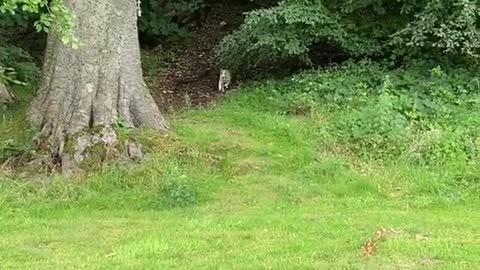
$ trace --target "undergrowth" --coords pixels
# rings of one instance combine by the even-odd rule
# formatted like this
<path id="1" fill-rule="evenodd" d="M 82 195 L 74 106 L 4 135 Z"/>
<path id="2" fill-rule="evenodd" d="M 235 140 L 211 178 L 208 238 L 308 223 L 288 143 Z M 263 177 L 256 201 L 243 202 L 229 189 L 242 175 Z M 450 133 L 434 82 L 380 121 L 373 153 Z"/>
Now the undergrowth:
<path id="1" fill-rule="evenodd" d="M 401 198 L 421 207 L 437 206 L 474 200 L 478 194 L 480 181 L 480 83 L 475 70 L 418 65 L 391 71 L 372 63 L 351 64 L 302 73 L 282 81 L 265 81 L 244 85 L 215 108 L 189 110 L 171 117 L 173 128 L 168 138 L 145 131 L 118 130 L 121 137 L 134 137 L 147 146 L 149 154 L 145 162 L 134 164 L 117 161 L 68 178 L 58 176 L 34 177 L 35 181 L 25 181 L 26 174 L 10 174 L 1 181 L 0 207 L 19 207 L 23 204 L 34 205 L 55 205 L 59 207 L 97 207 L 103 209 L 156 209 L 186 207 L 214 200 L 218 192 L 240 179 L 266 179 L 274 192 L 284 200 L 296 203 L 315 196 L 344 197 Z M 30 143 L 35 131 L 24 132 L 28 127 L 24 118 L 24 107 L 3 114 L 0 133 L 0 160 L 7 161 L 9 157 L 32 151 Z"/>
<path id="2" fill-rule="evenodd" d="M 469 70 L 461 68 L 452 68 L 420 64 L 395 70 L 387 70 L 376 64 L 368 63 L 360 63 L 341 66 L 319 71 L 302 73 L 286 81 L 255 86 L 264 89 L 261 93 L 268 102 L 265 107 L 273 112 L 291 115 L 305 115 L 314 120 L 323 119 L 328 121 L 316 127 L 324 146 L 341 144 L 360 156 L 368 159 L 385 160 L 403 159 L 416 163 L 431 165 L 437 165 L 456 161 L 466 163 L 477 160 L 480 154 L 480 80 L 477 69 Z"/>

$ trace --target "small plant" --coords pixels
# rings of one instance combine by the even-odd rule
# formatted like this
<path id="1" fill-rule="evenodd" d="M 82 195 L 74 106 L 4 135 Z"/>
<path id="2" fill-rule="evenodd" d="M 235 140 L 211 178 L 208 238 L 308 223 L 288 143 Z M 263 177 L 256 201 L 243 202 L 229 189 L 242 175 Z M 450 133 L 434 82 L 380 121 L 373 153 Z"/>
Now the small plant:
<path id="1" fill-rule="evenodd" d="M 16 78 L 17 73 L 11 68 L 5 68 L 1 66 L 0 67 L 0 82 L 3 83 L 10 84 L 25 85 L 25 83 L 18 80 Z"/>
<path id="2" fill-rule="evenodd" d="M 179 173 L 177 168 L 175 168 L 168 172 L 163 183 L 160 188 L 159 191 L 151 195 L 147 206 L 154 209 L 171 208 L 180 208 L 189 206 L 194 204 L 197 202 L 196 193 L 188 183 L 187 181 L 187 176 Z"/>
<path id="3" fill-rule="evenodd" d="M 370 104 L 361 110 L 350 113 L 346 119 L 334 125 L 337 129 L 337 134 L 359 152 L 365 155 L 386 157 L 387 156 L 397 156 L 402 153 L 407 138 L 409 134 L 408 123 L 403 115 L 395 110 L 395 106 L 396 98 L 389 94 L 384 94 L 378 98 L 374 104 Z"/>
<path id="4" fill-rule="evenodd" d="M 0 161 L 3 161 L 10 157 L 23 153 L 24 148 L 23 150 L 20 146 L 16 145 L 14 141 L 12 140 L 8 140 L 4 141 L 0 141 Z"/>
<path id="5" fill-rule="evenodd" d="M 162 189 L 162 194 L 165 200 L 168 207 L 185 207 L 193 204 L 196 202 L 196 198 L 195 194 L 190 186 L 178 179 L 169 178 Z"/>
<path id="6" fill-rule="evenodd" d="M 123 117 L 119 117 L 119 119 L 117 119 L 115 130 L 118 136 L 122 139 L 128 139 L 129 136 L 131 131 L 131 127 L 129 127 L 125 118 Z"/>
<path id="7" fill-rule="evenodd" d="M 426 164 L 437 164 L 439 165 L 454 161 L 459 161 L 474 160 L 480 158 L 480 146 L 476 142 L 476 138 L 466 130 L 462 128 L 456 129 L 443 129 L 436 128 L 423 132 L 419 132 L 413 139 L 408 151 L 408 157 L 414 161 Z"/>
<path id="8" fill-rule="evenodd" d="M 286 109 L 287 113 L 297 115 L 306 115 L 310 114 L 318 107 L 318 103 L 315 100 L 315 95 L 308 93 L 292 93 L 286 97 L 287 101 L 287 105 L 288 107 Z"/>

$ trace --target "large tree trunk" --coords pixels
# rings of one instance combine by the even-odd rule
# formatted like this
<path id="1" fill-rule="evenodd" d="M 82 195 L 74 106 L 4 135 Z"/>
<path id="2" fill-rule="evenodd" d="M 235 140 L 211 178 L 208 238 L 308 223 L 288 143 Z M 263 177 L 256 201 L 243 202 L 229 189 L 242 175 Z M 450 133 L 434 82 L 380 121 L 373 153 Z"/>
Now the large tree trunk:
<path id="1" fill-rule="evenodd" d="M 82 161 L 84 151 L 89 145 L 100 142 L 113 147 L 118 142 L 113 128 L 119 121 L 130 127 L 146 127 L 162 131 L 167 129 L 167 124 L 143 81 L 140 58 L 140 52 L 137 29 L 137 21 L 136 0 L 66 0 L 65 4 L 74 12 L 74 34 L 81 40 L 80 48 L 75 50 L 65 46 L 56 35 L 50 34 L 48 41 L 44 67 L 44 79 L 37 96 L 32 104 L 30 117 L 33 123 L 39 127 L 52 152 L 65 163 L 77 162 Z M 75 151 L 66 156 L 66 144 L 74 147 Z M 96 130 L 97 134 L 93 134 L 92 130 Z"/>

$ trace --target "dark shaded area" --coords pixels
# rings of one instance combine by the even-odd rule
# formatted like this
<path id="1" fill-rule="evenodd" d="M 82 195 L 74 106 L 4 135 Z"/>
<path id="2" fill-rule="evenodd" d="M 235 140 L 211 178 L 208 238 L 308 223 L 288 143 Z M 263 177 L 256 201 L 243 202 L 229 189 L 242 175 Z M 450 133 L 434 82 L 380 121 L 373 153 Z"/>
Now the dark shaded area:
<path id="1" fill-rule="evenodd" d="M 205 105 L 211 102 L 220 96 L 217 87 L 218 74 L 220 69 L 216 64 L 214 56 L 214 49 L 223 37 L 238 27 L 243 22 L 243 14 L 250 7 L 239 2 L 231 2 L 228 6 L 221 3 L 212 4 L 202 23 L 191 25 L 190 33 L 190 37 L 183 40 L 160 44 L 159 50 L 170 50 L 175 51 L 176 58 L 165 68 L 162 68 L 158 74 L 153 78 L 146 78 L 148 84 L 161 108 L 170 109 L 181 107 L 187 105 Z"/>
<path id="2" fill-rule="evenodd" d="M 314 66 L 321 66 L 333 64 L 342 62 L 348 60 L 349 56 L 343 51 L 342 51 L 340 47 L 333 44 L 325 41 L 321 41 L 314 44 L 310 49 L 308 56 Z"/>

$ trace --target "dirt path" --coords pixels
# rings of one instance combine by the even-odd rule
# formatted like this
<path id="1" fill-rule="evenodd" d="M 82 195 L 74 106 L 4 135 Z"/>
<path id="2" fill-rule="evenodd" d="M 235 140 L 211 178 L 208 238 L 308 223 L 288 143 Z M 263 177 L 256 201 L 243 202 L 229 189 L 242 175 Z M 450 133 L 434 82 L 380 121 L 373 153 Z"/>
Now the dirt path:
<path id="1" fill-rule="evenodd" d="M 218 98 L 220 94 L 217 89 L 217 83 L 219 68 L 215 65 L 214 52 L 214 48 L 225 35 L 236 29 L 243 19 L 243 13 L 245 10 L 245 6 L 232 5 L 227 8 L 221 5 L 214 5 L 211 9 L 202 25 L 191 31 L 192 36 L 187 40 L 180 43 L 176 49 L 177 54 L 174 62 L 168 68 L 162 69 L 151 86 L 156 100 L 161 108 L 170 109 L 186 106 L 206 105 Z"/>

